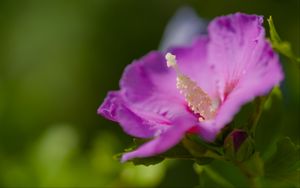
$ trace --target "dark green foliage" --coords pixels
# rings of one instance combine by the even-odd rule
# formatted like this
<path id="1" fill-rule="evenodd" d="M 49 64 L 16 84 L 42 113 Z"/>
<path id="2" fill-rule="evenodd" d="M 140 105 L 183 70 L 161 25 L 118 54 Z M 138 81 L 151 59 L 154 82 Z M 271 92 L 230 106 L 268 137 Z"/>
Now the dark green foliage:
<path id="1" fill-rule="evenodd" d="M 277 142 L 277 147 L 276 151 L 265 163 L 265 177 L 273 183 L 275 184 L 284 186 L 285 185 L 295 185 L 300 186 L 300 146 L 293 143 L 290 138 L 287 137 L 282 139 Z"/>

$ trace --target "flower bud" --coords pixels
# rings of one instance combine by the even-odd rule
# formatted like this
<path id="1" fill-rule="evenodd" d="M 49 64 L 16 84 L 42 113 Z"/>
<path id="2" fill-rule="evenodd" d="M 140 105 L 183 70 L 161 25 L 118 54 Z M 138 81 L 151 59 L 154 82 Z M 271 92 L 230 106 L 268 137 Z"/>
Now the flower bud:
<path id="1" fill-rule="evenodd" d="M 227 136 L 224 142 L 224 147 L 225 155 L 227 159 L 235 161 L 239 161 L 239 162 L 247 160 L 254 152 L 254 142 L 252 138 L 250 137 L 246 131 L 238 129 L 235 129 Z"/>

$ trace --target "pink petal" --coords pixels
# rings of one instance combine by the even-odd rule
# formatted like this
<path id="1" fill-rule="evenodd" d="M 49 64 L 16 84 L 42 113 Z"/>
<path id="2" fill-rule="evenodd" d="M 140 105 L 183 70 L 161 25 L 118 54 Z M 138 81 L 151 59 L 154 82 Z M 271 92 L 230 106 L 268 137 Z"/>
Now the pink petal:
<path id="1" fill-rule="evenodd" d="M 162 133 L 170 127 L 172 121 L 179 116 L 190 116 L 191 113 L 187 107 L 183 97 L 180 94 L 176 87 L 176 76 L 174 71 L 167 68 L 164 56 L 158 52 L 152 52 L 141 59 L 130 64 L 125 70 L 120 83 L 121 91 L 109 93 L 107 97 L 97 112 L 111 120 L 119 122 L 119 123 L 125 132 L 133 136 L 143 138 L 151 138 Z"/>
<path id="2" fill-rule="evenodd" d="M 188 117 L 184 116 L 186 117 L 178 118 L 172 122 L 172 127 L 171 127 L 165 132 L 156 138 L 139 147 L 139 148 L 131 152 L 124 154 L 121 161 L 124 162 L 134 158 L 140 158 L 153 156 L 162 153 L 166 151 L 180 142 L 180 141 L 183 137 L 185 133 L 197 123 L 196 119 L 192 117 Z"/>
<path id="3" fill-rule="evenodd" d="M 119 122 L 119 123 L 125 132 L 130 135 L 141 138 L 150 138 L 154 136 L 159 129 L 158 125 L 156 124 L 154 119 L 146 119 L 133 112 L 127 105 L 122 98 L 119 92 L 109 92 L 106 98 L 98 110 L 98 114 L 100 114 L 110 120 Z"/>
<path id="4" fill-rule="evenodd" d="M 260 16 L 237 13 L 236 14 L 220 17 L 211 22 L 209 26 L 209 32 L 210 42 L 208 48 L 208 61 L 214 68 L 217 82 L 219 96 L 221 101 L 221 105 L 218 111 L 215 121 L 211 122 L 204 122 L 202 126 L 203 131 L 202 136 L 207 137 L 207 141 L 212 141 L 220 130 L 233 119 L 234 115 L 238 112 L 241 106 L 259 96 L 266 94 L 283 79 L 283 75 L 279 61 L 277 56 L 274 52 L 265 38 L 264 31 L 262 24 L 263 20 Z"/>
<path id="5" fill-rule="evenodd" d="M 196 82 L 199 87 L 212 97 L 215 98 L 217 94 L 217 91 L 216 82 L 213 78 L 214 75 L 213 68 L 207 61 L 207 48 L 209 41 L 207 37 L 202 36 L 201 35 L 191 46 L 187 47 L 176 48 L 170 51 L 174 54 L 175 54 L 177 59 L 178 65 L 181 71 L 186 75 Z"/>

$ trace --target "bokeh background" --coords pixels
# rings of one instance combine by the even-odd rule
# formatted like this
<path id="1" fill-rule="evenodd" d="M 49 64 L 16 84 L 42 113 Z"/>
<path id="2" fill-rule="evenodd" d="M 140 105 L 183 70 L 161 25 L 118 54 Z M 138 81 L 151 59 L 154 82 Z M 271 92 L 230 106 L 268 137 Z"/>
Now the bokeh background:
<path id="1" fill-rule="evenodd" d="M 97 115 L 96 111 L 109 90 L 117 90 L 120 77 L 125 66 L 150 51 L 158 48 L 166 25 L 179 7 L 187 5 L 193 7 L 201 18 L 211 19 L 219 15 L 240 11 L 268 16 L 272 15 L 280 36 L 291 43 L 296 54 L 300 55 L 299 24 L 299 0 L 214 0 L 210 1 L 198 0 L 183 1 L 179 0 L 77 0 L 24 0 L 20 1 L 8 0 L 0 0 L 0 187 L 108 187 L 136 187 L 177 186 L 192 187 L 198 184 L 199 178 L 193 169 L 193 163 L 189 161 L 179 161 L 169 160 L 151 167 L 135 166 L 131 164 L 121 164 L 112 158 L 131 143 L 131 138 L 123 133 L 119 126 Z M 271 150 L 273 141 L 282 136 L 290 136 L 294 142 L 299 143 L 299 69 L 286 59 L 282 57 L 282 63 L 287 77 L 282 86 L 282 99 L 265 112 L 259 126 L 257 141 L 257 146 L 260 151 Z M 216 173 L 223 174 L 235 184 L 244 185 L 245 181 L 236 169 L 228 164 L 214 161 L 209 168 Z M 207 181 L 210 186 L 214 183 L 208 176 Z"/>

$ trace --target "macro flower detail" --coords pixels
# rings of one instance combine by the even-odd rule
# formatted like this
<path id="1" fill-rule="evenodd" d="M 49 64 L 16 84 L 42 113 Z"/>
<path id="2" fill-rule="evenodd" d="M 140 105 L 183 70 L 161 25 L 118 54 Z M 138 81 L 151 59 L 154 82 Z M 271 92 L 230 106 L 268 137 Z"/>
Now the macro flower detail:
<path id="1" fill-rule="evenodd" d="M 135 158 L 147 157 L 159 154 L 166 151 L 178 143 L 186 133 L 199 135 L 202 139 L 208 142 L 214 141 L 218 133 L 231 121 L 242 106 L 256 97 L 266 94 L 283 79 L 283 73 L 277 56 L 265 38 L 265 32 L 262 26 L 263 20 L 261 16 L 237 13 L 216 18 L 208 25 L 208 36 L 200 36 L 191 46 L 179 47 L 168 50 L 169 53 L 154 51 L 128 65 L 125 70 L 120 82 L 120 90 L 109 92 L 103 103 L 98 109 L 98 113 L 111 120 L 118 122 L 126 133 L 135 137 L 153 139 L 136 149 L 123 155 L 122 162 Z"/>
<path id="2" fill-rule="evenodd" d="M 175 69 L 177 76 L 177 88 L 179 89 L 180 93 L 184 95 L 188 105 L 193 112 L 197 115 L 199 115 L 199 121 L 209 120 L 210 119 L 214 118 L 216 111 L 217 106 L 216 105 L 216 101 L 214 104 L 213 102 L 210 98 L 201 88 L 197 86 L 197 83 L 193 81 L 187 76 L 181 73 L 177 65 L 176 60 L 176 56 L 172 55 L 171 53 L 167 53 L 166 55 L 167 65 L 168 67 L 172 67 Z"/>

